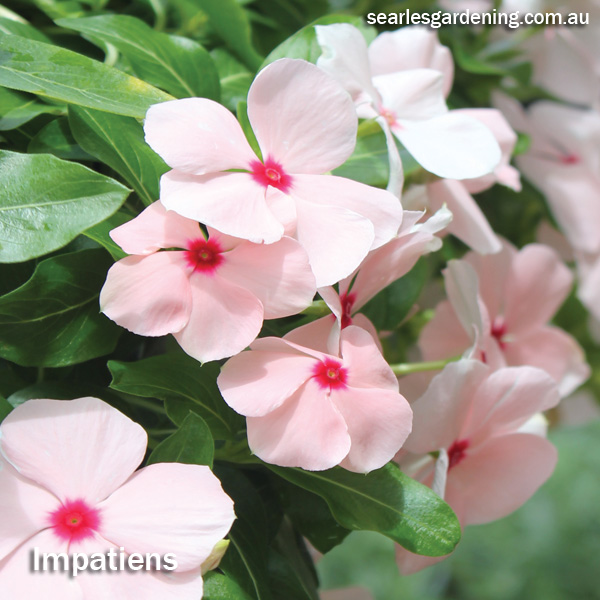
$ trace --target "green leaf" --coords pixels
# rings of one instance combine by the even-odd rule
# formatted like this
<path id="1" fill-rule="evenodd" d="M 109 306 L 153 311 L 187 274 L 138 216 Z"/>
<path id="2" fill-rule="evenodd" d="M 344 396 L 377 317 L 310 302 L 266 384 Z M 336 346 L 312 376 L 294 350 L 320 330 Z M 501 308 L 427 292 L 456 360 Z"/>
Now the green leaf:
<path id="1" fill-rule="evenodd" d="M 112 263 L 107 253 L 99 248 L 49 258 L 39 263 L 32 276 L 23 286 L 0 298 L 0 356 L 21 365 L 57 367 L 80 363 L 109 353 L 114 349 L 121 330 L 99 312 L 98 295 L 106 277 L 106 272 Z"/>
<path id="2" fill-rule="evenodd" d="M 226 43 L 233 52 L 253 71 L 257 70 L 262 61 L 262 57 L 255 50 L 251 41 L 251 27 L 246 13 L 236 0 L 195 0 L 195 4 L 208 16 L 211 24 L 217 33 Z"/>
<path id="3" fill-rule="evenodd" d="M 324 472 L 310 472 L 295 468 L 283 468 L 271 465 L 265 465 L 281 477 L 324 498 L 334 516 L 342 526 L 354 530 L 372 530 L 386 535 L 413 553 L 430 556 L 443 556 L 453 551 L 461 536 L 461 528 L 451 508 L 430 489 L 407 476 L 394 464 L 390 463 L 382 468 L 366 475 L 354 473 L 338 467 Z"/>
<path id="4" fill-rule="evenodd" d="M 154 450 L 146 463 L 151 464 L 163 462 L 177 462 L 187 464 L 207 465 L 212 468 L 214 452 L 214 441 L 209 428 L 205 421 L 197 414 L 189 412 L 178 431 L 161 442 Z"/>
<path id="5" fill-rule="evenodd" d="M 108 363 L 113 379 L 111 387 L 119 391 L 142 397 L 155 398 L 165 401 L 168 416 L 178 425 L 182 425 L 190 410 L 201 416 L 209 426 L 215 439 L 233 439 L 238 431 L 243 428 L 244 419 L 228 407 L 221 396 L 215 381 L 221 368 L 215 363 L 202 364 L 182 352 L 153 357 L 132 363 L 112 361 Z"/>
<path id="6" fill-rule="evenodd" d="M 13 410 L 13 407 L 4 397 L 0 396 L 0 422 L 2 422 L 7 415 Z"/>
<path id="7" fill-rule="evenodd" d="M 213 571 L 208 573 L 204 577 L 204 581 L 203 600 L 250 600 L 250 598 L 234 580 L 222 574 Z"/>
<path id="8" fill-rule="evenodd" d="M 82 150 L 73 137 L 69 125 L 67 118 L 59 118 L 53 120 L 41 129 L 34 137 L 31 141 L 28 147 L 28 152 L 37 154 L 46 153 L 52 154 L 62 159 L 73 160 L 94 160 L 89 154 Z"/>
<path id="9" fill-rule="evenodd" d="M 13 35 L 0 33 L 0 86 L 33 93 L 37 95 L 108 112 L 141 118 L 145 116 L 147 110 L 151 105 L 172 99 L 170 95 L 140 80 L 130 76 L 117 69 L 66 49 Z"/>
<path id="10" fill-rule="evenodd" d="M 108 250 L 115 261 L 127 256 L 127 254 L 114 242 L 110 236 L 110 231 L 132 219 L 132 215 L 122 211 L 118 211 L 106 220 L 83 232 L 83 235 L 93 240 Z"/>
<path id="11" fill-rule="evenodd" d="M 417 300 L 427 280 L 429 273 L 425 260 L 419 260 L 410 272 L 388 286 L 367 303 L 361 310 L 373 323 L 378 331 L 388 331 L 396 329 L 405 318 Z"/>
<path id="12" fill-rule="evenodd" d="M 236 111 L 237 116 L 246 138 L 249 144 L 258 157 L 262 157 L 262 155 L 259 144 L 253 131 L 248 117 L 247 108 L 247 101 L 242 101 L 238 103 Z"/>
<path id="13" fill-rule="evenodd" d="M 235 112 L 239 103 L 246 101 L 247 95 L 251 84 L 253 80 L 253 75 L 243 64 L 238 61 L 228 52 L 220 47 L 210 52 L 217 68 L 220 80 L 221 92 L 221 103 L 231 110 Z"/>
<path id="14" fill-rule="evenodd" d="M 59 106 L 54 106 L 40 102 L 35 97 L 4 88 L 0 88 L 0 131 L 5 131 L 17 128 L 38 116 L 45 113 L 52 114 L 59 114 L 64 112 L 64 109 Z"/>
<path id="15" fill-rule="evenodd" d="M 64 246 L 86 229 L 102 221 L 115 212 L 125 200 L 130 190 L 110 178 L 99 174 L 79 164 L 63 161 L 51 155 L 30 155 L 0 151 L 0 241 L 0 262 L 17 262 L 40 256 Z"/>
<path id="16" fill-rule="evenodd" d="M 304 489 L 291 484 L 283 480 L 279 480 L 279 488 L 282 494 L 282 499 L 285 511 L 298 531 L 320 552 L 324 554 L 342 542 L 351 531 L 341 526 L 334 518 L 326 502 L 319 496 Z"/>
<path id="17" fill-rule="evenodd" d="M 371 135 L 358 137 L 355 149 L 352 155 L 347 159 L 345 163 L 333 171 L 334 175 L 345 177 L 370 185 L 382 187 L 387 186 L 389 174 L 388 152 L 385 137 L 383 132 L 379 131 Z"/>
<path id="18" fill-rule="evenodd" d="M 364 27 L 361 17 L 346 15 L 328 15 L 318 19 L 301 29 L 274 49 L 266 58 L 262 64 L 261 68 L 281 58 L 296 58 L 305 60 L 315 64 L 322 52 L 316 37 L 315 25 L 328 25 L 338 23 L 349 23 L 360 29 L 364 33 L 369 32 L 374 28 Z"/>
<path id="19" fill-rule="evenodd" d="M 268 528 L 267 516 L 264 504 L 260 495 L 243 473 L 230 468 L 220 466 L 215 468 L 215 473 L 222 483 L 224 491 L 234 500 L 237 518 L 228 536 L 231 543 L 219 566 L 224 573 L 236 581 L 253 600 L 271 600 L 273 597 L 270 590 L 267 562 L 268 544 L 267 532 Z"/>
<path id="20" fill-rule="evenodd" d="M 114 46 L 127 58 L 136 74 L 142 79 L 167 91 L 177 97 L 204 97 L 216 100 L 220 98 L 219 80 L 216 68 L 208 52 L 198 43 L 187 38 L 172 36 L 155 31 L 142 21 L 134 17 L 115 14 L 75 19 L 62 19 L 57 21 L 58 25 L 81 32 L 93 40 L 98 39 Z"/>
<path id="21" fill-rule="evenodd" d="M 8 34 L 12 34 L 41 42 L 52 43 L 50 39 L 40 31 L 28 24 L 4 17 L 0 17 L 0 32 Z"/>
<path id="22" fill-rule="evenodd" d="M 168 165 L 145 143 L 143 128 L 135 119 L 86 108 L 69 106 L 69 121 L 74 137 L 84 150 L 108 165 L 121 175 L 134 189 L 147 206 L 159 198 L 159 177 L 168 170 Z"/>

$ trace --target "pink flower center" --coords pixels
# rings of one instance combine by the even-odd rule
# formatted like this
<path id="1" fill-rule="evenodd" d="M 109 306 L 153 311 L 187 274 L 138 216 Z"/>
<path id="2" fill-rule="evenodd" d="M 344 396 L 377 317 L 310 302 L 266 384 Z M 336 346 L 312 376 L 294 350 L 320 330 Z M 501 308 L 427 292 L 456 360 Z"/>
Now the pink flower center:
<path id="1" fill-rule="evenodd" d="M 188 242 L 188 248 L 185 252 L 185 257 L 188 264 L 195 272 L 200 271 L 209 274 L 214 273 L 218 266 L 223 262 L 222 249 L 218 242 L 210 239 L 199 238 Z"/>
<path id="2" fill-rule="evenodd" d="M 497 341 L 501 349 L 504 350 L 506 346 L 506 340 L 503 339 L 506 333 L 506 326 L 503 317 L 499 316 L 494 319 L 491 330 L 491 334 Z"/>
<path id="3" fill-rule="evenodd" d="M 342 308 L 341 325 L 342 329 L 343 329 L 352 324 L 352 310 L 356 297 L 356 295 L 352 293 L 343 293 L 340 297 Z"/>
<path id="4" fill-rule="evenodd" d="M 449 470 L 460 463 L 464 459 L 466 455 L 466 451 L 470 444 L 468 440 L 464 439 L 455 441 L 448 450 L 449 465 L 448 468 Z"/>
<path id="5" fill-rule="evenodd" d="M 63 540 L 72 541 L 79 541 L 93 536 L 93 532 L 98 530 L 100 523 L 100 514 L 98 510 L 90 507 L 84 500 L 76 500 L 74 501 L 67 501 L 59 508 L 50 514 L 50 524 L 56 536 Z"/>
<path id="6" fill-rule="evenodd" d="M 580 163 L 580 159 L 581 160 L 579 156 L 575 154 L 569 154 L 561 156 L 560 161 L 562 164 L 567 165 L 574 165 Z"/>
<path id="7" fill-rule="evenodd" d="M 396 113 L 390 109 L 382 106 L 380 109 L 380 115 L 389 123 L 390 127 L 399 126 Z"/>
<path id="8" fill-rule="evenodd" d="M 343 367 L 342 363 L 328 358 L 323 361 L 316 364 L 313 370 L 313 376 L 321 388 L 328 389 L 336 389 L 346 387 L 347 373 L 347 369 Z"/>
<path id="9" fill-rule="evenodd" d="M 258 160 L 253 161 L 250 165 L 252 178 L 257 182 L 265 187 L 271 186 L 284 192 L 287 192 L 291 186 L 292 182 L 291 176 L 285 172 L 281 164 L 268 157 L 264 164 Z"/>

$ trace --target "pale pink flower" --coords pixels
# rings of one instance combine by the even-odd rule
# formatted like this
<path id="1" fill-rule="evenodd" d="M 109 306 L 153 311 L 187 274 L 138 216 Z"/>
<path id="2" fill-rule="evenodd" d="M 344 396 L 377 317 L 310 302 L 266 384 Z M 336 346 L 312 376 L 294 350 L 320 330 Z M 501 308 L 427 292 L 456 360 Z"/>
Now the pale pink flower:
<path id="1" fill-rule="evenodd" d="M 234 410 L 247 417 L 248 442 L 253 453 L 268 463 L 317 471 L 340 465 L 355 472 L 367 472 L 382 467 L 396 454 L 411 430 L 411 408 L 398 390 L 398 381 L 369 333 L 355 326 L 349 326 L 341 332 L 339 354 L 328 354 L 321 339 L 309 347 L 298 344 L 295 330 L 282 339 L 272 337 L 255 340 L 250 349 L 234 357 L 225 364 L 217 381 L 224 399 Z M 301 331 L 298 337 L 307 337 Z"/>
<path id="2" fill-rule="evenodd" d="M 211 229 L 207 239 L 197 222 L 183 217 L 156 202 L 131 221 L 113 230 L 110 237 L 131 255 L 119 261 L 111 267 L 100 295 L 101 310 L 111 319 L 134 333 L 147 336 L 161 336 L 171 333 L 187 353 L 202 362 L 224 358 L 240 352 L 256 338 L 265 319 L 278 318 L 298 313 L 311 303 L 316 287 L 306 254 L 297 241 L 286 237 L 273 244 L 257 244 L 224 235 Z"/>
<path id="3" fill-rule="evenodd" d="M 174 169 L 161 177 L 161 201 L 165 207 L 230 235 L 256 242 L 273 243 L 286 234 L 297 238 L 306 251 L 319 285 L 329 285 L 348 275 L 370 250 L 383 244 L 396 233 L 402 219 L 402 209 L 397 199 L 387 192 L 344 178 L 322 175 L 341 165 L 352 153 L 356 142 L 357 118 L 350 97 L 334 80 L 312 64 L 301 60 L 281 59 L 265 67 L 257 76 L 248 93 L 248 117 L 261 150 L 262 160 L 255 155 L 235 117 L 221 105 L 208 99 L 192 98 L 162 103 L 149 108 L 145 123 L 146 142 Z"/>
<path id="4" fill-rule="evenodd" d="M 517 158 L 517 165 L 524 175 L 543 193 L 558 224 L 574 248 L 582 252 L 594 254 L 600 252 L 600 126 L 600 112 L 575 108 L 544 101 L 536 103 L 525 112 L 518 102 L 505 96 L 495 95 L 494 102 L 502 111 L 515 130 L 528 134 L 531 140 L 531 147 L 527 153 Z"/>
<path id="5" fill-rule="evenodd" d="M 377 119 L 386 131 L 386 125 L 417 161 L 427 170 L 443 178 L 470 179 L 491 173 L 500 161 L 500 150 L 494 137 L 485 125 L 467 115 L 448 110 L 444 96 L 448 77 L 431 68 L 419 68 L 389 72 L 380 64 L 390 59 L 379 59 L 377 54 L 384 54 L 390 47 L 389 40 L 374 41 L 370 50 L 359 30 L 348 24 L 336 24 L 327 26 L 316 26 L 317 38 L 324 52 L 317 62 L 318 66 L 337 79 L 354 97 L 359 117 Z M 371 60 L 377 70 L 385 69 L 386 73 L 373 76 Z M 447 57 L 442 59 L 442 68 L 447 69 Z M 405 37 L 404 29 L 392 35 Z M 391 153 L 396 145 L 387 144 Z"/>
<path id="6" fill-rule="evenodd" d="M 198 600 L 202 594 L 201 566 L 218 542 L 227 534 L 235 518 L 232 501 L 223 491 L 219 481 L 206 466 L 173 463 L 151 465 L 136 471 L 146 452 L 147 436 L 143 429 L 120 412 L 97 398 L 81 398 L 73 401 L 29 400 L 12 411 L 1 425 L 1 448 L 5 459 L 0 460 L 0 588 L 6 599 L 41 598 L 52 600 L 94 600 L 136 598 L 147 600 L 183 599 Z M 82 573 L 74 578 L 63 572 L 31 572 L 31 552 L 37 547 L 40 553 L 64 553 L 105 554 L 113 548 L 118 554 L 121 547 L 127 555 L 138 553 L 174 554 L 178 565 L 175 571 L 134 571 Z"/>
<path id="7" fill-rule="evenodd" d="M 332 349 L 336 348 L 335 337 L 340 330 L 350 325 L 355 324 L 370 332 L 377 341 L 377 333 L 372 323 L 363 315 L 357 313 L 367 302 L 389 285 L 409 272 L 421 256 L 440 249 L 442 243 L 436 234 L 448 226 L 452 219 L 452 215 L 446 208 L 442 208 L 424 223 L 418 222 L 423 216 L 422 212 L 405 211 L 402 225 L 396 237 L 380 248 L 371 252 L 356 271 L 346 278 L 339 282 L 337 289 L 330 287 L 319 288 L 319 293 L 331 309 L 337 321 L 331 334 L 330 343 Z M 316 328 L 316 321 L 310 327 Z"/>
<path id="8" fill-rule="evenodd" d="M 569 294 L 573 279 L 572 274 L 551 248 L 537 244 L 530 244 L 519 251 L 505 241 L 501 253 L 482 257 L 470 252 L 463 261 L 450 261 L 445 276 L 448 299 L 437 306 L 434 318 L 423 329 L 419 344 L 425 360 L 436 360 L 456 356 L 466 351 L 496 369 L 508 365 L 531 365 L 545 370 L 558 384 L 562 395 L 569 394 L 589 377 L 590 370 L 582 350 L 574 338 L 559 328 L 547 324 Z"/>
<path id="9" fill-rule="evenodd" d="M 555 383 L 544 371 L 531 367 L 509 367 L 496 371 L 476 360 L 463 360 L 449 365 L 435 377 L 424 395 L 412 404 L 414 415 L 413 430 L 397 459 L 405 472 L 433 489 L 452 507 L 462 526 L 491 522 L 506 516 L 525 503 L 551 474 L 556 464 L 557 454 L 553 445 L 544 438 L 543 418 L 533 416 L 557 405 L 559 396 Z M 397 561 L 402 574 L 413 573 L 442 559 L 418 556 L 397 546 Z"/>

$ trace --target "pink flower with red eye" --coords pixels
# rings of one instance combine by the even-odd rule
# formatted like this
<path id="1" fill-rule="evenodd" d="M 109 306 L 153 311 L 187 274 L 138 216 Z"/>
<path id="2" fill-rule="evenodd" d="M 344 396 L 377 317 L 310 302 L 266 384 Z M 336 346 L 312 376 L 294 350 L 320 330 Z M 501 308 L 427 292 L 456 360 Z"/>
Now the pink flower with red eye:
<path id="1" fill-rule="evenodd" d="M 5 598 L 44 598 L 50 600 L 68 600 L 142 597 L 146 600 L 162 600 L 176 596 L 184 600 L 196 600 L 202 596 L 202 565 L 229 530 L 235 517 L 232 500 L 224 493 L 218 480 L 206 466 L 173 463 L 151 465 L 136 471 L 146 452 L 147 436 L 143 429 L 124 415 L 99 399 L 87 397 L 70 401 L 50 400 L 30 400 L 14 409 L 0 426 L 0 587 Z M 36 547 L 39 553 L 103 555 L 112 550 L 118 554 L 174 554 L 178 567 L 173 571 L 129 571 L 81 572 L 74 578 L 63 572 L 31 571 L 32 553 Z"/>
<path id="2" fill-rule="evenodd" d="M 576 340 L 561 329 L 547 324 L 566 298 L 572 286 L 572 274 L 551 248 L 538 244 L 530 244 L 519 251 L 504 240 L 502 252 L 484 257 L 471 252 L 461 261 L 450 261 L 445 276 L 448 299 L 437 306 L 434 318 L 426 325 L 421 334 L 419 345 L 425 360 L 436 360 L 453 357 L 467 351 L 471 357 L 479 359 L 496 369 L 505 366 L 531 365 L 545 370 L 556 382 L 562 395 L 569 394 L 588 378 L 590 371 L 583 352 Z"/>
<path id="3" fill-rule="evenodd" d="M 538 414 L 557 405 L 559 396 L 555 383 L 544 371 L 531 367 L 510 367 L 494 371 L 479 361 L 463 360 L 450 364 L 433 379 L 425 394 L 411 405 L 414 412 L 413 430 L 396 460 L 407 474 L 430 487 L 446 500 L 456 514 L 462 526 L 485 523 L 504 517 L 526 502 L 551 474 L 557 461 L 556 449 L 544 438 L 545 426 L 539 427 L 535 421 L 544 419 Z M 442 559 L 418 556 L 398 546 L 396 555 L 402 574 L 411 574 Z"/>
<path id="4" fill-rule="evenodd" d="M 348 275 L 372 249 L 381 246 L 396 233 L 402 218 L 402 209 L 397 199 L 387 192 L 339 177 L 322 175 L 341 165 L 352 154 L 356 141 L 357 119 L 351 98 L 335 81 L 312 64 L 301 60 L 281 59 L 265 67 L 257 76 L 248 93 L 248 117 L 261 150 L 262 160 L 255 155 L 235 117 L 221 105 L 208 99 L 191 98 L 162 103 L 151 107 L 146 115 L 145 128 L 146 141 L 173 170 L 162 176 L 160 200 L 165 207 L 229 235 L 255 242 L 274 243 L 285 234 L 296 238 L 306 251 L 318 285 L 329 285 Z"/>
<path id="5" fill-rule="evenodd" d="M 160 336 L 172 333 L 186 353 L 203 362 L 224 358 L 240 352 L 256 338 L 265 319 L 278 318 L 298 313 L 311 303 L 317 289 L 306 254 L 297 241 L 286 237 L 271 245 L 256 244 L 227 236 L 211 229 L 207 240 L 197 222 L 185 218 L 155 202 L 134 219 L 110 232 L 113 240 L 132 256 L 124 258 L 111 267 L 100 295 L 101 310 L 116 323 L 137 334 L 149 336 Z"/>
<path id="6" fill-rule="evenodd" d="M 406 400 L 398 391 L 398 382 L 369 333 L 355 326 L 348 326 L 341 334 L 338 354 L 329 354 L 320 339 L 315 339 L 313 345 L 302 345 L 295 340 L 306 337 L 306 330 L 296 329 L 282 339 L 272 337 L 255 340 L 250 349 L 230 359 L 224 366 L 217 382 L 225 400 L 234 410 L 247 417 L 248 442 L 253 453 L 266 462 L 282 466 L 299 467 L 309 470 L 323 470 L 339 465 L 355 472 L 369 472 L 386 464 L 400 448 L 411 430 L 412 411 Z"/>

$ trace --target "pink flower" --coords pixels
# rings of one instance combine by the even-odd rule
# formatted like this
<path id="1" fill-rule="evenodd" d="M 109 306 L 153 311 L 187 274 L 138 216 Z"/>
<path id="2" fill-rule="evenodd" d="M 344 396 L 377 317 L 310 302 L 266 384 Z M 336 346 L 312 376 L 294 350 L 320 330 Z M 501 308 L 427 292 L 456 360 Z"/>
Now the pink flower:
<path id="1" fill-rule="evenodd" d="M 600 112 L 580 109 L 544 101 L 536 103 L 525 112 L 517 102 L 505 96 L 495 95 L 494 102 L 502 111 L 515 130 L 528 134 L 531 140 L 531 146 L 528 152 L 517 159 L 518 168 L 543 193 L 558 224 L 574 248 L 582 252 L 594 254 L 600 251 L 600 145 L 597 140 L 600 133 Z"/>
<path id="2" fill-rule="evenodd" d="M 528 367 L 511 367 L 495 371 L 478 361 L 463 360 L 448 365 L 432 382 L 425 394 L 412 405 L 414 412 L 413 430 L 398 457 L 401 467 L 410 475 L 434 489 L 454 510 L 462 526 L 485 523 L 504 517 L 526 502 L 552 473 L 557 459 L 556 449 L 543 437 L 545 429 L 531 420 L 534 415 L 555 406 L 560 401 L 556 386 L 548 375 L 539 369 Z M 440 560 L 415 555 L 397 546 L 397 561 L 403 574 L 413 573 Z M 438 453 L 437 461 L 430 453 Z"/>
<path id="3" fill-rule="evenodd" d="M 363 315 L 357 314 L 364 305 L 386 287 L 409 272 L 421 256 L 437 250 L 441 247 L 441 241 L 435 234 L 447 227 L 453 217 L 447 209 L 443 208 L 424 223 L 418 223 L 424 213 L 409 211 L 405 211 L 402 225 L 396 237 L 380 248 L 371 252 L 356 271 L 338 283 L 338 290 L 332 287 L 319 288 L 319 293 L 331 309 L 337 320 L 336 326 L 338 336 L 340 330 L 352 324 L 356 324 L 370 332 L 377 341 L 377 333 L 372 323 Z M 316 321 L 308 326 L 315 332 Z M 337 348 L 334 341 L 330 348 Z M 337 334 L 332 332 L 332 338 Z"/>
<path id="4" fill-rule="evenodd" d="M 385 131 L 388 127 L 423 168 L 443 178 L 470 179 L 491 173 L 500 161 L 500 149 L 490 130 L 477 120 L 455 111 L 448 112 L 443 92 L 447 87 L 443 74 L 436 70 L 420 68 L 387 72 L 373 76 L 371 60 L 379 70 L 382 62 L 390 62 L 385 58 L 379 58 L 389 50 L 389 43 L 374 41 L 370 50 L 359 30 L 348 24 L 335 24 L 327 26 L 316 26 L 317 38 L 324 52 L 317 62 L 318 66 L 337 79 L 353 97 L 360 117 L 377 119 Z M 388 143 L 388 150 L 393 153 L 396 146 Z M 394 35 L 407 35 L 401 30 Z"/>
<path id="5" fill-rule="evenodd" d="M 562 395 L 567 395 L 588 378 L 590 372 L 582 350 L 572 337 L 559 328 L 547 324 L 567 296 L 572 286 L 572 275 L 553 250 L 543 245 L 531 244 L 518 251 L 506 241 L 498 254 L 482 257 L 472 253 L 467 254 L 464 261 L 450 261 L 445 275 L 448 300 L 439 304 L 434 317 L 423 329 L 419 342 L 425 360 L 435 360 L 455 356 L 471 348 L 470 353 L 495 368 L 511 365 L 531 365 L 545 370 L 558 384 Z"/>
<path id="6" fill-rule="evenodd" d="M 264 320 L 296 314 L 310 304 L 316 291 L 314 279 L 305 253 L 296 240 L 286 237 L 274 244 L 261 245 L 230 237 L 213 230 L 205 237 L 198 223 L 165 209 L 158 201 L 143 211 L 138 217 L 112 231 L 111 236 L 125 251 L 133 255 L 119 261 L 111 267 L 100 296 L 101 310 L 118 324 L 138 334 L 149 336 L 162 336 L 171 332 L 185 351 L 202 362 L 220 359 L 240 352 L 256 338 Z"/>
<path id="7" fill-rule="evenodd" d="M 351 154 L 356 142 L 357 119 L 351 99 L 336 82 L 312 64 L 299 60 L 281 59 L 263 69 L 252 84 L 248 97 L 248 116 L 262 153 L 262 159 L 258 158 L 250 147 L 238 122 L 223 106 L 206 99 L 192 98 L 162 103 L 149 108 L 145 123 L 146 141 L 173 169 L 161 178 L 161 201 L 165 207 L 230 235 L 256 242 L 273 243 L 285 235 L 295 236 L 305 249 L 319 285 L 329 285 L 348 275 L 370 250 L 383 244 L 395 234 L 401 222 L 402 210 L 396 198 L 386 192 L 344 178 L 321 175 L 341 165 Z"/>
<path id="8" fill-rule="evenodd" d="M 403 444 L 411 429 L 411 409 L 404 397 L 398 393 L 398 382 L 369 333 L 355 326 L 349 326 L 341 334 L 339 354 L 328 354 L 321 340 L 317 341 L 318 348 L 298 344 L 295 336 L 306 337 L 302 330 L 295 330 L 283 338 L 262 338 L 252 344 L 251 349 L 232 358 L 224 366 L 217 382 L 225 400 L 233 409 L 247 417 L 248 440 L 251 450 L 264 461 L 282 466 L 299 467 L 314 471 L 332 468 L 338 464 L 354 472 L 367 472 L 385 465 Z"/>
<path id="9" fill-rule="evenodd" d="M 173 598 L 196 600 L 202 596 L 201 566 L 216 545 L 227 533 L 235 519 L 232 500 L 224 493 L 218 480 L 206 466 L 178 464 L 154 464 L 135 472 L 145 455 L 147 438 L 143 429 L 114 408 L 95 398 L 81 398 L 73 401 L 30 400 L 16 408 L 1 424 L 1 448 L 6 460 L 0 459 L 0 586 L 5 598 L 43 598 L 51 600 L 68 600 L 142 597 L 146 600 Z M 65 573 L 31 572 L 31 553 L 35 547 L 39 552 L 101 554 L 122 548 L 127 555 L 153 553 L 163 556 L 172 552 L 178 565 L 176 571 L 134 571 L 82 573 L 74 578 Z"/>

